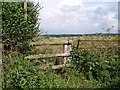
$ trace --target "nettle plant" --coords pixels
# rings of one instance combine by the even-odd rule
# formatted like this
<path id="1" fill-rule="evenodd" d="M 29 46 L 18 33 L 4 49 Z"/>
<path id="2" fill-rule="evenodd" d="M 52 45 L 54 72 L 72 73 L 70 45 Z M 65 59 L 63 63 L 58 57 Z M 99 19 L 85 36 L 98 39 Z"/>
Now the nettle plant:
<path id="1" fill-rule="evenodd" d="M 2 39 L 4 46 L 4 51 L 6 52 L 10 52 L 8 53 L 15 51 L 17 51 L 24 54 L 28 53 L 29 49 L 30 51 L 29 44 L 30 42 L 33 38 L 34 37 L 38 34 L 39 30 L 39 25 L 38 20 L 41 20 L 38 18 L 39 12 L 40 11 L 42 7 L 41 8 L 39 4 L 34 5 L 34 3 L 32 2 L 27 2 L 27 20 L 25 17 L 25 12 L 26 14 L 24 7 L 24 2 L 3 2 L 2 5 Z"/>

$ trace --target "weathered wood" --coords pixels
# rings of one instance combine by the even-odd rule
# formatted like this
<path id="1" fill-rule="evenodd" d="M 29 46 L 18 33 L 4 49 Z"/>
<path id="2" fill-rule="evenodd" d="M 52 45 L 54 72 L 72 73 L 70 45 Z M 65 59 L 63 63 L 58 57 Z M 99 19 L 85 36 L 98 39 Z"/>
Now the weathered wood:
<path id="1" fill-rule="evenodd" d="M 72 45 L 68 45 L 68 51 L 67 51 L 70 55 L 72 50 Z M 66 60 L 71 61 L 70 59 L 73 57 L 70 56 L 66 58 L 68 59 Z"/>
<path id="2" fill-rule="evenodd" d="M 72 50 L 71 44 L 67 45 L 63 45 L 63 53 L 69 53 L 69 55 Z M 68 57 L 64 57 L 64 59 L 63 63 L 65 64 L 67 59 L 68 59 Z"/>
<path id="3" fill-rule="evenodd" d="M 69 57 L 71 55 L 68 53 L 60 53 L 56 54 L 43 54 L 35 55 L 31 55 L 24 58 L 26 59 L 35 59 L 44 58 L 57 57 Z"/>
<path id="4" fill-rule="evenodd" d="M 66 40 L 68 41 L 64 40 L 60 41 L 62 40 L 58 41 L 54 41 L 50 42 L 32 42 L 31 45 L 35 46 L 48 45 L 71 45 L 72 44 L 72 40 Z"/>
<path id="5" fill-rule="evenodd" d="M 63 53 L 68 53 L 67 50 L 68 46 L 67 45 L 63 45 Z M 67 57 L 64 57 L 64 60 L 63 62 L 65 65 Z"/>
<path id="6" fill-rule="evenodd" d="M 40 70 L 45 70 L 49 68 L 50 66 L 52 69 L 53 70 L 59 69 L 63 67 L 67 67 L 68 68 L 72 66 L 70 64 L 66 64 L 56 65 L 52 66 L 48 64 L 44 65 L 43 64 L 40 68 Z"/>
<path id="7" fill-rule="evenodd" d="M 62 64 L 60 65 L 56 65 L 52 66 L 53 71 L 54 70 L 59 69 L 63 67 L 67 67 L 67 68 L 72 66 L 69 64 Z"/>
<path id="8" fill-rule="evenodd" d="M 70 53 L 72 50 L 72 45 L 68 45 L 68 52 Z"/>
<path id="9" fill-rule="evenodd" d="M 79 39 L 77 45 L 76 49 L 80 48 L 79 47 L 80 41 Z"/>
<path id="10" fill-rule="evenodd" d="M 45 70 L 49 68 L 51 65 L 49 64 L 45 64 L 41 65 L 39 69 L 41 70 Z"/>
<path id="11" fill-rule="evenodd" d="M 24 4 L 25 14 L 25 18 L 27 21 L 27 0 L 24 0 Z"/>
<path id="12" fill-rule="evenodd" d="M 66 40 L 68 41 L 64 40 L 60 41 L 62 40 L 58 41 L 50 42 L 32 42 L 31 45 L 35 46 L 50 45 L 63 45 L 63 53 L 53 54 L 46 54 L 32 55 L 25 57 L 25 59 L 29 59 L 32 60 L 33 59 L 46 58 L 61 57 L 63 57 L 63 63 L 65 63 L 61 65 L 57 65 L 53 66 L 48 64 L 47 65 L 43 65 L 39 68 L 43 70 L 44 70 L 50 67 L 55 70 L 55 69 L 59 69 L 63 67 L 63 66 L 67 67 L 71 67 L 70 66 L 69 64 L 66 64 L 67 57 L 70 57 L 71 56 L 70 52 L 72 49 L 71 44 L 72 46 L 72 40 Z M 60 62 L 58 61 L 57 61 L 58 63 Z"/>

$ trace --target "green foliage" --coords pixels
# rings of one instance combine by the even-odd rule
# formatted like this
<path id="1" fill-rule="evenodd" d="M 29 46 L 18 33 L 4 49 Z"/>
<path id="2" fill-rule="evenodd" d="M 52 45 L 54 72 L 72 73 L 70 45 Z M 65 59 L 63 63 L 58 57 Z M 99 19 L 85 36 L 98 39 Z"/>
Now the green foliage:
<path id="1" fill-rule="evenodd" d="M 66 68 L 64 67 L 56 72 L 57 71 L 51 71 L 51 69 L 49 69 L 45 71 L 40 71 L 39 69 L 40 65 L 33 61 L 26 60 L 22 54 L 15 52 L 10 55 L 7 56 L 3 55 L 3 78 L 3 88 L 18 88 L 22 89 L 27 88 L 81 88 L 106 87 L 119 87 L 120 82 L 119 81 L 119 72 L 120 68 L 119 64 L 120 64 L 118 60 L 116 59 L 118 58 L 116 55 L 112 57 L 111 54 L 109 57 L 107 61 L 105 61 L 100 59 L 100 55 L 96 56 L 98 54 L 94 54 L 88 51 L 81 52 L 77 52 L 75 49 L 72 53 L 73 55 L 72 65 L 73 63 L 74 67 L 70 68 Z"/>
<path id="2" fill-rule="evenodd" d="M 118 55 L 118 52 L 113 50 L 117 50 L 114 48 L 112 49 L 108 52 L 107 52 L 106 56 L 107 55 L 106 57 L 102 57 L 104 56 L 102 55 L 106 53 L 104 49 L 104 53 L 103 51 L 96 52 L 87 50 L 79 51 L 78 52 L 75 48 L 72 52 L 72 61 L 77 72 L 78 71 L 80 72 L 78 73 L 83 73 L 85 78 L 88 80 L 93 81 L 94 81 L 94 80 L 99 82 L 102 83 L 103 86 L 110 85 L 109 87 L 118 87 L 120 86 L 115 86 L 111 85 L 114 83 L 114 84 L 118 82 L 119 81 L 120 73 L 119 75 L 120 67 L 119 65 L 120 63 Z"/>
<path id="3" fill-rule="evenodd" d="M 26 54 L 30 49 L 29 43 L 33 38 L 34 37 L 36 36 L 39 28 L 38 19 L 39 21 L 38 14 L 39 16 L 39 11 L 41 8 L 38 3 L 36 6 L 31 2 L 28 2 L 27 5 L 27 21 L 25 18 L 25 14 L 24 3 L 22 2 L 3 2 L 2 5 L 2 34 L 3 34 L 2 38 L 4 46 L 5 51 L 7 51 L 12 52 L 16 50 L 21 53 Z"/>
<path id="4" fill-rule="evenodd" d="M 56 76 L 57 77 L 55 73 L 52 73 L 52 72 L 48 70 L 49 71 L 43 71 L 45 72 L 40 71 L 39 68 L 40 66 L 39 65 L 35 65 L 31 62 L 28 60 L 24 60 L 23 55 L 22 55 L 18 53 L 14 52 L 11 56 L 3 56 L 3 70 L 4 68 L 3 76 L 4 74 L 3 81 L 3 88 L 20 88 L 18 89 L 27 88 L 56 88 L 61 87 L 61 84 L 56 80 Z"/>

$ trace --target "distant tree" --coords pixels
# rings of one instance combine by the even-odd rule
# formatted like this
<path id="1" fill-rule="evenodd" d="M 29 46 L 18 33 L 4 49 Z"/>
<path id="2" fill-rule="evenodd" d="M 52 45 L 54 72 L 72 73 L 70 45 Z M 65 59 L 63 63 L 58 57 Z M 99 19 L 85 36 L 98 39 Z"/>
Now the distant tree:
<path id="1" fill-rule="evenodd" d="M 30 48 L 29 44 L 32 39 L 36 36 L 39 31 L 39 22 L 38 24 L 39 17 L 38 19 L 39 12 L 41 8 L 39 4 L 34 5 L 34 3 L 32 2 L 27 2 L 27 21 L 24 17 L 26 12 L 25 11 L 24 6 L 24 2 L 3 2 L 2 5 L 2 39 L 4 46 L 4 50 L 8 52 L 12 52 L 17 50 L 19 52 L 25 54 L 30 50 Z"/>

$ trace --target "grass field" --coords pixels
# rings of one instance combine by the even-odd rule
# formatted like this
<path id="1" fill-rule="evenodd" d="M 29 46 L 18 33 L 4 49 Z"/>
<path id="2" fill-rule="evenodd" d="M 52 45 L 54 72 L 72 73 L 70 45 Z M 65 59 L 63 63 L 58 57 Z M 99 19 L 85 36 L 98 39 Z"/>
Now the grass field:
<path id="1" fill-rule="evenodd" d="M 37 38 L 37 40 L 35 37 L 35 41 L 36 40 L 39 42 L 50 42 L 55 41 L 66 40 L 67 41 L 68 40 L 72 40 L 73 42 L 73 47 L 77 47 L 78 41 L 79 40 L 119 40 L 119 36 L 117 35 L 115 36 L 81 36 L 67 37 L 45 37 L 45 36 Z M 39 49 L 40 53 L 62 53 L 63 51 L 63 46 L 61 45 L 55 46 L 51 45 L 53 46 L 47 45 L 45 46 L 37 46 L 36 49 L 37 50 L 36 53 L 39 53 L 37 52 Z M 86 42 L 88 43 L 83 42 L 80 44 L 82 48 L 90 47 L 91 44 L 91 46 L 95 45 L 95 47 L 99 47 L 101 42 L 96 42 L 92 43 L 94 42 Z M 114 43 L 113 42 L 109 43 L 105 43 L 108 45 L 108 44 L 110 45 L 114 44 L 113 45 L 115 44 L 115 46 L 118 46 L 118 43 Z M 93 44 L 95 43 L 96 43 L 97 44 Z"/>
<path id="2" fill-rule="evenodd" d="M 41 59 L 27 60 L 20 54 L 15 53 L 13 54 L 11 58 L 9 58 L 7 56 L 3 56 L 4 65 L 5 69 L 4 74 L 8 76 L 5 76 L 4 87 L 6 86 L 7 88 L 12 87 L 27 88 L 25 87 L 34 88 L 108 88 L 119 87 L 120 85 L 119 73 L 120 69 L 119 52 L 119 43 L 110 43 L 112 42 L 106 43 L 108 42 L 103 43 L 103 45 L 104 46 L 105 43 L 106 47 L 103 47 L 102 46 L 102 43 L 98 42 L 96 43 L 91 42 L 89 43 L 82 43 L 81 42 L 80 47 L 87 48 L 88 46 L 96 48 L 102 48 L 94 52 L 93 50 L 84 50 L 80 51 L 73 48 L 71 61 L 67 62 L 68 63 L 72 65 L 72 67 L 70 68 L 63 67 L 63 68 L 57 70 L 53 70 L 50 68 L 46 69 L 48 70 L 43 71 L 39 69 L 42 64 L 47 64 L 51 62 L 56 58 L 49 59 L 47 58 Z M 73 42 L 73 47 L 76 47 L 77 45 L 78 40 L 119 40 L 118 36 L 86 36 L 66 37 L 45 37 L 41 36 L 41 37 L 34 38 L 34 41 L 44 42 L 48 42 L 64 40 L 72 40 Z M 41 54 L 39 53 L 45 54 L 58 53 L 63 52 L 63 47 L 62 45 L 56 46 L 52 46 L 47 45 L 43 46 L 38 46 L 32 49 L 32 53 L 30 54 Z M 8 63 L 11 59 L 12 58 L 15 61 L 13 62 Z M 110 48 L 107 47 L 110 46 L 112 47 Z M 108 48 L 109 49 L 105 49 L 106 48 Z M 61 59 L 63 58 L 58 58 Z M 49 60 L 50 62 L 47 61 Z"/>

